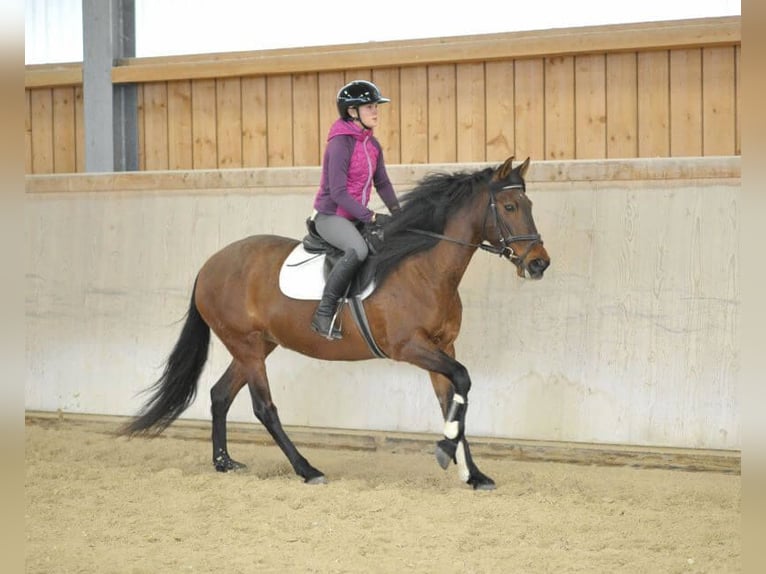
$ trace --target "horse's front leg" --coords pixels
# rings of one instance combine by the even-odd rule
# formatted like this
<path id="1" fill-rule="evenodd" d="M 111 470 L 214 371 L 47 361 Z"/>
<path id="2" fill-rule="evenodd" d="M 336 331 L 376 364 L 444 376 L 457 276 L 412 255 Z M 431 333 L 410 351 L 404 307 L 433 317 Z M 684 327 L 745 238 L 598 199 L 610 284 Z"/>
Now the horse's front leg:
<path id="1" fill-rule="evenodd" d="M 451 461 L 455 461 L 460 479 L 478 490 L 491 490 L 495 488 L 495 482 L 479 470 L 473 459 L 468 442 L 465 437 L 465 418 L 467 407 L 467 397 L 463 397 L 463 402 L 456 401 L 453 386 L 449 379 L 439 373 L 433 371 L 429 373 L 434 391 L 439 402 L 445 422 L 445 438 L 439 441 L 436 448 L 436 459 L 445 470 Z"/>

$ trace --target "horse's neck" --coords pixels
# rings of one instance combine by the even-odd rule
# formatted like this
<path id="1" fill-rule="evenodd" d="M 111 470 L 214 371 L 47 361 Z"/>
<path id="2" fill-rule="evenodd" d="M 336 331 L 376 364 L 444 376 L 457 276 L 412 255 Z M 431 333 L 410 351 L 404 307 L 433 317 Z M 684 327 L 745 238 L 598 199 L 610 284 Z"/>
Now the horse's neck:
<path id="1" fill-rule="evenodd" d="M 440 241 L 422 263 L 428 268 L 422 272 L 433 280 L 441 282 L 447 289 L 457 289 L 460 282 L 477 248 L 466 244 L 477 244 L 480 240 L 480 234 L 458 218 L 455 218 L 445 226 L 444 236 L 455 241 L 444 239 Z"/>

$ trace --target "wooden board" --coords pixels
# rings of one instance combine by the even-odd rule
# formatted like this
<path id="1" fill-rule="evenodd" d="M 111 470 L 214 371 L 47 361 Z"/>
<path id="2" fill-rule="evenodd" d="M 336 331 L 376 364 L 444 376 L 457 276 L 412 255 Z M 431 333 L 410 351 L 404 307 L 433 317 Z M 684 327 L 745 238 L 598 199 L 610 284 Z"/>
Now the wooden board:
<path id="1" fill-rule="evenodd" d="M 541 96 L 544 92 L 544 75 L 542 59 L 533 59 L 531 60 L 518 60 L 515 65 L 516 90 L 515 95 L 515 123 L 516 143 L 515 152 L 518 157 L 523 158 L 530 157 L 538 161 L 546 159 L 544 135 L 545 125 L 545 111 L 544 102 Z"/>
<path id="2" fill-rule="evenodd" d="M 637 79 L 637 55 L 633 53 L 622 53 L 618 54 L 606 54 L 606 114 L 607 118 L 606 133 L 606 158 L 627 158 L 636 157 L 638 152 L 638 102 Z"/>
<path id="3" fill-rule="evenodd" d="M 184 80 L 168 82 L 168 166 L 170 170 L 185 169 L 191 169 L 193 165 L 192 136 L 192 94 L 191 81 Z"/>
<path id="4" fill-rule="evenodd" d="M 193 138 L 192 142 L 193 160 L 194 169 L 210 169 L 218 167 L 217 148 L 216 93 L 216 85 L 215 80 L 193 80 L 192 85 L 192 120 Z"/>
<path id="5" fill-rule="evenodd" d="M 33 157 L 32 134 L 32 115 L 31 92 L 30 90 L 25 90 L 25 106 L 24 110 L 25 128 L 25 173 L 29 174 L 33 173 Z"/>
<path id="6" fill-rule="evenodd" d="M 702 55 L 699 49 L 675 50 L 670 52 L 670 155 L 680 157 L 702 155 L 702 69 L 701 65 Z"/>
<path id="7" fill-rule="evenodd" d="M 578 159 L 587 159 L 602 158 L 606 156 L 606 124 L 607 120 L 606 103 L 606 56 L 602 54 L 576 56 L 575 61 L 575 76 L 574 80 L 575 96 L 575 150 L 574 157 Z"/>
<path id="8" fill-rule="evenodd" d="M 455 65 L 449 64 L 428 66 L 428 90 L 427 94 L 428 108 L 428 130 L 429 150 L 428 159 L 429 163 L 440 162 L 455 162 L 457 158 L 456 123 L 456 76 Z"/>
<path id="9" fill-rule="evenodd" d="M 30 100 L 32 111 L 31 125 L 32 153 L 32 173 L 54 173 L 54 158 L 53 135 L 54 126 L 53 119 L 53 98 L 51 89 L 44 88 L 32 90 Z"/>
<path id="10" fill-rule="evenodd" d="M 429 122 L 428 111 L 428 74 L 425 66 L 418 66 L 409 68 L 402 68 L 400 75 L 401 112 L 402 116 L 401 131 L 401 155 L 400 159 L 402 163 L 429 163 L 429 135 L 428 126 Z"/>
<path id="11" fill-rule="evenodd" d="M 76 172 L 76 155 L 75 100 L 74 87 L 60 87 L 53 89 L 53 144 L 54 172 L 59 173 L 71 173 Z"/>
<path id="12" fill-rule="evenodd" d="M 544 62 L 544 74 L 545 126 L 544 131 L 545 159 L 573 159 L 575 155 L 575 117 L 574 82 L 574 58 L 570 56 L 562 57 L 546 58 Z"/>
<path id="13" fill-rule="evenodd" d="M 144 130 L 145 134 L 144 145 L 144 152 L 145 170 L 161 170 L 168 169 L 168 121 L 167 104 L 168 98 L 166 81 L 144 85 Z"/>
<path id="14" fill-rule="evenodd" d="M 221 169 L 242 167 L 241 83 L 240 78 L 221 78 L 216 81 L 216 107 L 217 147 L 217 167 Z"/>
<path id="15" fill-rule="evenodd" d="M 83 88 L 80 85 L 75 88 L 75 126 L 76 172 L 85 172 L 86 158 L 84 116 Z M 137 92 L 141 93 L 140 88 Z"/>
<path id="16" fill-rule="evenodd" d="M 293 128 L 294 156 L 293 165 L 300 166 L 318 165 L 320 161 L 320 141 L 318 76 L 314 73 L 297 74 L 293 78 L 294 93 L 299 95 L 293 102 L 293 110 L 292 114 L 294 119 Z"/>
<path id="17" fill-rule="evenodd" d="M 483 63 L 465 63 L 456 65 L 456 98 L 457 102 L 456 117 L 456 134 L 457 162 L 486 161 L 486 122 L 485 71 Z"/>
<path id="18" fill-rule="evenodd" d="M 667 50 L 662 51 L 638 53 L 638 92 L 641 96 L 638 100 L 638 157 L 665 157 L 669 155 L 669 148 L 670 134 L 669 129 L 670 119 L 668 86 L 669 82 L 669 57 Z"/>
<path id="19" fill-rule="evenodd" d="M 735 92 L 735 53 L 733 47 L 703 48 L 703 125 L 704 129 L 703 138 L 703 155 L 728 155 L 733 154 L 736 146 L 736 122 L 734 114 L 736 97 Z"/>
<path id="20" fill-rule="evenodd" d="M 268 150 L 267 133 L 266 93 L 266 77 L 259 76 L 257 77 L 246 77 L 241 80 L 242 98 L 242 161 L 244 167 L 266 167 L 268 163 L 267 148 Z"/>
<path id="21" fill-rule="evenodd" d="M 742 104 L 741 81 L 741 46 L 735 46 L 735 72 L 736 76 L 735 83 L 736 97 L 735 104 L 736 108 L 735 117 L 736 140 L 735 145 L 735 155 L 742 155 Z"/>
<path id="22" fill-rule="evenodd" d="M 293 120 L 292 115 L 293 111 L 292 102 L 293 94 L 292 77 L 289 75 L 269 76 L 266 82 L 267 104 L 267 117 L 268 167 L 275 167 L 291 166 L 293 162 Z"/>
<path id="23" fill-rule="evenodd" d="M 514 154 L 515 148 L 515 119 L 514 115 L 515 103 L 514 85 L 515 81 L 514 61 L 504 61 L 502 62 L 486 62 L 485 67 L 486 137 L 487 141 L 485 155 L 487 161 L 500 162 Z"/>

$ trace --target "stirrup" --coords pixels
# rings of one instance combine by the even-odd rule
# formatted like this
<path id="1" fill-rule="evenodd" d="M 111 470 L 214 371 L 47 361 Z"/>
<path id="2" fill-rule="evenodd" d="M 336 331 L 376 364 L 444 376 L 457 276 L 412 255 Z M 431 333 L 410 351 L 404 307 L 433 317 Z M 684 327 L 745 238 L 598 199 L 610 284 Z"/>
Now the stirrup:
<path id="1" fill-rule="evenodd" d="M 332 317 L 327 317 L 329 320 L 329 326 L 326 328 L 318 323 L 326 317 L 324 316 L 318 316 L 315 314 L 311 322 L 311 329 L 326 339 L 331 341 L 336 340 L 341 340 L 343 337 L 340 328 L 336 327 L 338 312 L 334 313 Z"/>

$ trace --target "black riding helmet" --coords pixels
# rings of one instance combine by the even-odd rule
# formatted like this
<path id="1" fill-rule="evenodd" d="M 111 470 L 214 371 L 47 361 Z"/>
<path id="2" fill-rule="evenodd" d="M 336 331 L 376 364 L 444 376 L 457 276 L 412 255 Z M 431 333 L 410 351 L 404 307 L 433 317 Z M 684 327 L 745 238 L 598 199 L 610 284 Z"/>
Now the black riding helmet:
<path id="1" fill-rule="evenodd" d="M 347 120 L 353 119 L 348 113 L 348 108 L 374 103 L 386 103 L 392 101 L 382 96 L 377 86 L 370 82 L 362 80 L 355 80 L 342 87 L 338 93 L 336 100 L 339 114 L 342 119 Z"/>

